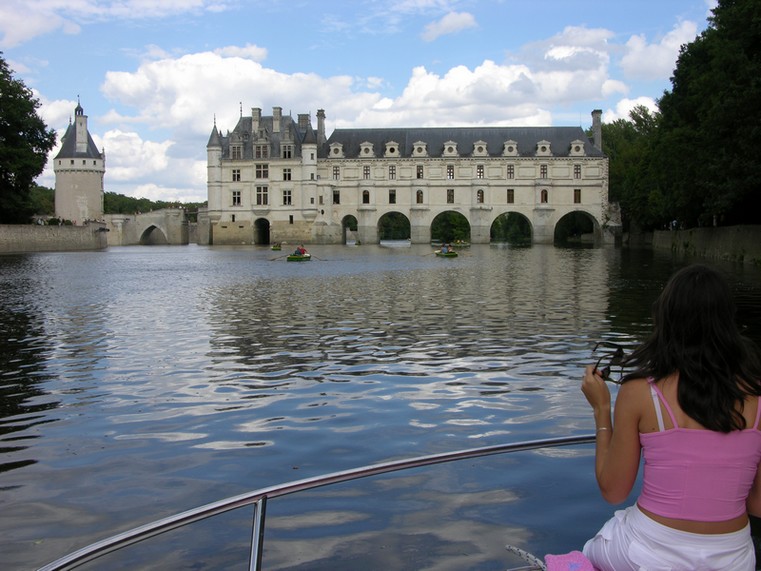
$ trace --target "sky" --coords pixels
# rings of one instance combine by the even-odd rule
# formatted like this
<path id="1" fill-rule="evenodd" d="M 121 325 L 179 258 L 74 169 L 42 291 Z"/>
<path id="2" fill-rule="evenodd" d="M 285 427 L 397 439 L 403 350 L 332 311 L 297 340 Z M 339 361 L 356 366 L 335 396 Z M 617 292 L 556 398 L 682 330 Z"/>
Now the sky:
<path id="1" fill-rule="evenodd" d="M 256 106 L 267 116 L 278 105 L 286 115 L 310 114 L 315 128 L 317 109 L 325 109 L 327 136 L 336 128 L 475 126 L 590 126 L 593 109 L 602 109 L 605 124 L 628 116 L 636 104 L 657 110 L 657 99 L 668 89 L 681 45 L 691 42 L 704 30 L 716 0 L 165 0 L 0 0 L 0 50 L 16 78 L 22 80 L 41 104 L 38 113 L 60 139 L 37 183 L 54 188 L 52 162 L 79 100 L 88 118 L 88 128 L 99 149 L 106 151 L 105 191 L 154 200 L 200 202 L 206 200 L 206 145 L 215 122 L 224 134 Z"/>

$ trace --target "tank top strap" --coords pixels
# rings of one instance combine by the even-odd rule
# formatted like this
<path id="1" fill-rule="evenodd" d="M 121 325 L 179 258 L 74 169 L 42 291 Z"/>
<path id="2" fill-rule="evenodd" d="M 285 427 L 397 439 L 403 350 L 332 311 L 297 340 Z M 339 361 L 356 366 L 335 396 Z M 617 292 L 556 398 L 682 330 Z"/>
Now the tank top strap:
<path id="1" fill-rule="evenodd" d="M 759 427 L 759 420 L 761 420 L 761 397 L 757 397 L 757 408 L 755 420 L 753 428 L 758 429 Z"/>
<path id="2" fill-rule="evenodd" d="M 662 403 L 667 412 L 672 423 L 673 429 L 678 427 L 675 416 L 671 408 L 660 390 L 655 383 L 655 379 L 651 377 L 647 379 L 652 393 L 654 396 L 653 400 L 657 417 L 658 417 L 659 427 L 661 431 L 665 431 L 665 426 L 664 426 L 660 407 L 655 399 L 655 395 L 657 395 L 658 400 Z"/>

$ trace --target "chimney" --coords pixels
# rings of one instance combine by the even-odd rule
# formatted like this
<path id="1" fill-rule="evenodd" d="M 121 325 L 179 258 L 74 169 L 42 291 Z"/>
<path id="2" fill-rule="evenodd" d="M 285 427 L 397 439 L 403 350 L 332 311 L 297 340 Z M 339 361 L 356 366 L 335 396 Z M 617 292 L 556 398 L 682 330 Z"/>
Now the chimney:
<path id="1" fill-rule="evenodd" d="M 273 107 L 273 133 L 279 133 L 280 131 L 282 115 L 282 107 Z"/>
<path id="2" fill-rule="evenodd" d="M 252 132 L 256 135 L 259 129 L 261 117 L 261 108 L 252 108 Z"/>
<path id="3" fill-rule="evenodd" d="M 317 130 L 317 136 L 318 144 L 322 144 L 326 141 L 325 132 L 325 111 L 322 109 L 318 109 L 317 114 L 317 119 L 318 123 Z"/>
<path id="4" fill-rule="evenodd" d="M 298 127 L 301 132 L 306 131 L 309 125 L 309 114 L 298 114 Z"/>
<path id="5" fill-rule="evenodd" d="M 601 122 L 602 110 L 596 109 L 591 112 L 592 118 L 593 144 L 598 150 L 602 150 L 602 124 Z"/>

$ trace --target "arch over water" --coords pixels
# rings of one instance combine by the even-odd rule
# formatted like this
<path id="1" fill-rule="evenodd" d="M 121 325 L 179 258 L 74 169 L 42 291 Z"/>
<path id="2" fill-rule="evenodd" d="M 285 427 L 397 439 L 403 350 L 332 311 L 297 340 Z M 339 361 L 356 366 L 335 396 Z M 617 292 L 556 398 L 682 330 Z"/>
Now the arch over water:
<path id="1" fill-rule="evenodd" d="M 342 243 L 345 244 L 350 240 L 357 240 L 358 238 L 357 232 L 358 226 L 358 222 L 357 218 L 353 215 L 347 215 L 343 217 L 341 222 L 342 228 Z"/>
<path id="2" fill-rule="evenodd" d="M 160 228 L 155 225 L 149 225 L 142 233 L 139 240 L 139 245 L 167 245 L 169 242 L 164 232 Z"/>
<path id="3" fill-rule="evenodd" d="M 568 213 L 561 217 L 555 225 L 553 241 L 555 245 L 576 244 L 597 245 L 603 242 L 602 231 L 599 223 L 593 215 L 583 210 L 579 209 Z"/>
<path id="4" fill-rule="evenodd" d="M 491 225 L 489 234 L 491 243 L 506 243 L 516 245 L 528 245 L 532 243 L 533 228 L 529 218 L 518 212 L 512 211 L 501 214 L 495 218 Z"/>
<path id="5" fill-rule="evenodd" d="M 384 214 L 379 218 L 377 228 L 378 236 L 379 240 L 403 240 L 410 239 L 411 235 L 411 226 L 410 219 L 399 211 L 392 211 Z"/>
<path id="6" fill-rule="evenodd" d="M 452 242 L 458 241 L 467 242 L 471 242 L 471 224 L 467 217 L 461 213 L 453 210 L 447 210 L 436 215 L 433 220 L 430 227 L 431 239 L 435 241 Z"/>
<path id="7" fill-rule="evenodd" d="M 257 218 L 254 223 L 254 244 L 270 244 L 270 222 L 265 218 Z"/>

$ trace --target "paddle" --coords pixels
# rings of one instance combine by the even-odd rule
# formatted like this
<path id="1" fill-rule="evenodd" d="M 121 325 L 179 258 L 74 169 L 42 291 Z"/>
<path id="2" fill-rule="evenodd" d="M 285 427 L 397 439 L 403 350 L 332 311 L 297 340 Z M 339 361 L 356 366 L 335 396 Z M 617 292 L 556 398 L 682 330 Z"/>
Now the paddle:
<path id="1" fill-rule="evenodd" d="M 286 257 L 291 254 L 286 254 L 273 258 L 272 258 L 268 261 L 273 261 Z"/>

